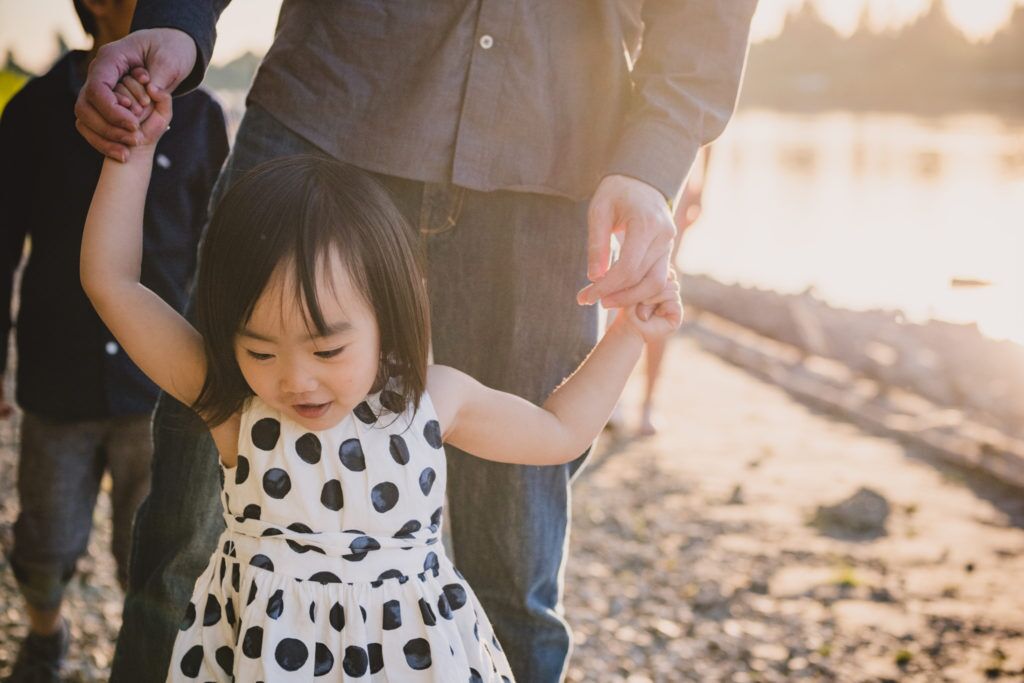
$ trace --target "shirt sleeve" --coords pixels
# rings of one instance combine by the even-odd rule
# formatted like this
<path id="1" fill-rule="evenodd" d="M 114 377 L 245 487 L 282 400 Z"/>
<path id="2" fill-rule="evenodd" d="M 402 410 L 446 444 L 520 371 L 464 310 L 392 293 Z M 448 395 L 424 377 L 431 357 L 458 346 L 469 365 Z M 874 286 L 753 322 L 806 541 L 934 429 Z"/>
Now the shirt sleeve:
<path id="1" fill-rule="evenodd" d="M 28 227 L 32 193 L 30 185 L 34 174 L 28 168 L 34 158 L 28 145 L 39 140 L 30 128 L 32 118 L 28 114 L 21 99 L 16 95 L 7 105 L 0 120 L 0 204 L 4 208 L 0 213 L 0 376 L 6 371 L 8 356 L 8 341 L 12 323 L 11 307 L 12 303 L 14 274 L 21 260 Z"/>
<path id="2" fill-rule="evenodd" d="M 132 20 L 132 30 L 156 28 L 175 28 L 187 33 L 195 42 L 197 48 L 196 63 L 194 69 L 179 86 L 175 94 L 180 95 L 198 86 L 202 81 L 211 58 L 216 39 L 216 23 L 230 0 L 139 0 Z"/>
<path id="3" fill-rule="evenodd" d="M 622 130 L 605 174 L 621 174 L 639 179 L 658 189 L 670 202 L 677 196 L 700 147 L 720 136 L 734 109 L 747 52 L 750 23 L 756 0 L 647 0 L 643 7 L 643 40 L 639 57 L 632 72 L 633 90 Z"/>

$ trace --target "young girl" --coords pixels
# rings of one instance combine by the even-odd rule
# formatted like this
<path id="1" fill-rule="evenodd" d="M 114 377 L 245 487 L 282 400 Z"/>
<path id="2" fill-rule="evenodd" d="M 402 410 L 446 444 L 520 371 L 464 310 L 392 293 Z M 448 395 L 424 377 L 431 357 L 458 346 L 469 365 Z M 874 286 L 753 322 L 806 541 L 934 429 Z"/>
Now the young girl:
<path id="1" fill-rule="evenodd" d="M 100 315 L 134 361 L 166 392 L 193 407 L 209 426 L 221 460 L 225 531 L 207 568 L 198 579 L 175 643 L 168 680 L 266 681 L 367 679 L 377 681 L 511 681 L 512 673 L 477 598 L 445 554 L 440 539 L 446 475 L 443 442 L 494 461 L 532 465 L 562 464 L 579 456 L 599 433 L 646 341 L 664 337 L 679 327 L 682 312 L 675 281 L 647 303 L 655 312 L 645 320 L 625 310 L 580 368 L 540 408 L 513 395 L 491 390 L 454 368 L 427 365 L 429 331 L 427 299 L 410 231 L 383 190 L 361 172 L 325 158 L 306 156 L 281 159 L 255 168 L 228 191 L 214 213 L 202 248 L 195 297 L 196 329 L 140 284 L 141 219 L 155 143 L 171 119 L 170 95 L 142 85 L 146 74 L 138 71 L 117 89 L 126 104 L 153 103 L 128 163 L 105 162 L 86 225 L 81 254 L 82 283 Z"/>

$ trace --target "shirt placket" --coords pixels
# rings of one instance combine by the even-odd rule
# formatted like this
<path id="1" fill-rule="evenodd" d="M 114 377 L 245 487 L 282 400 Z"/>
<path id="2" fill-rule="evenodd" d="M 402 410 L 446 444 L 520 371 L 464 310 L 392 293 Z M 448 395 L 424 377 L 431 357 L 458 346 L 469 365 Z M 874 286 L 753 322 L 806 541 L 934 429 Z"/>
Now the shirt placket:
<path id="1" fill-rule="evenodd" d="M 519 3 L 515 0 L 481 0 L 465 92 L 456 138 L 453 158 L 452 179 L 454 184 L 473 187 L 493 187 L 491 163 L 496 138 L 501 136 L 496 124 L 505 61 L 513 47 L 510 43 L 514 18 Z"/>

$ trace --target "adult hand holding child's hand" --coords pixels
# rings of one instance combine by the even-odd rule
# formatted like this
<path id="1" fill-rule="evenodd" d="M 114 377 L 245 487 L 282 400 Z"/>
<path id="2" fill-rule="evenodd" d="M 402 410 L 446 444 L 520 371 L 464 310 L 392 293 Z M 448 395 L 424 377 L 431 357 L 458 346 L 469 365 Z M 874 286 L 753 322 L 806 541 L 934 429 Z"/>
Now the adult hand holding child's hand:
<path id="1" fill-rule="evenodd" d="M 90 65 L 87 80 L 80 93 L 75 107 L 76 127 L 91 145 L 106 156 L 123 162 L 128 159 L 131 147 L 144 143 L 143 117 L 121 101 L 115 91 L 122 79 L 138 67 L 145 67 L 150 79 L 147 88 L 170 94 L 190 74 L 196 63 L 196 44 L 189 35 L 177 29 L 159 28 L 133 32 L 124 38 L 102 46 Z"/>
<path id="2" fill-rule="evenodd" d="M 678 279 L 674 270 L 670 270 L 667 281 L 659 293 L 635 305 L 623 308 L 613 324 L 628 324 L 641 336 L 646 344 L 664 338 L 676 331 L 682 323 L 683 309 L 680 297 L 680 289 Z"/>

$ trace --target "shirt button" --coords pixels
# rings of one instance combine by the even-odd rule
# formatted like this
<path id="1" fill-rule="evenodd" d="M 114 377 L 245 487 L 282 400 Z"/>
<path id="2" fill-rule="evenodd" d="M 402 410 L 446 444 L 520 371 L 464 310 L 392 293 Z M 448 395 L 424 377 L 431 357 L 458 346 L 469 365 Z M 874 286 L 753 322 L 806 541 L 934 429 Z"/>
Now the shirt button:
<path id="1" fill-rule="evenodd" d="M 493 45 L 494 41 L 492 36 L 488 34 L 484 34 L 479 41 L 480 46 L 484 49 L 490 49 Z"/>
<path id="2" fill-rule="evenodd" d="M 118 352 L 119 348 L 118 344 L 113 341 L 108 341 L 105 346 L 105 352 L 109 355 L 113 356 Z"/>

